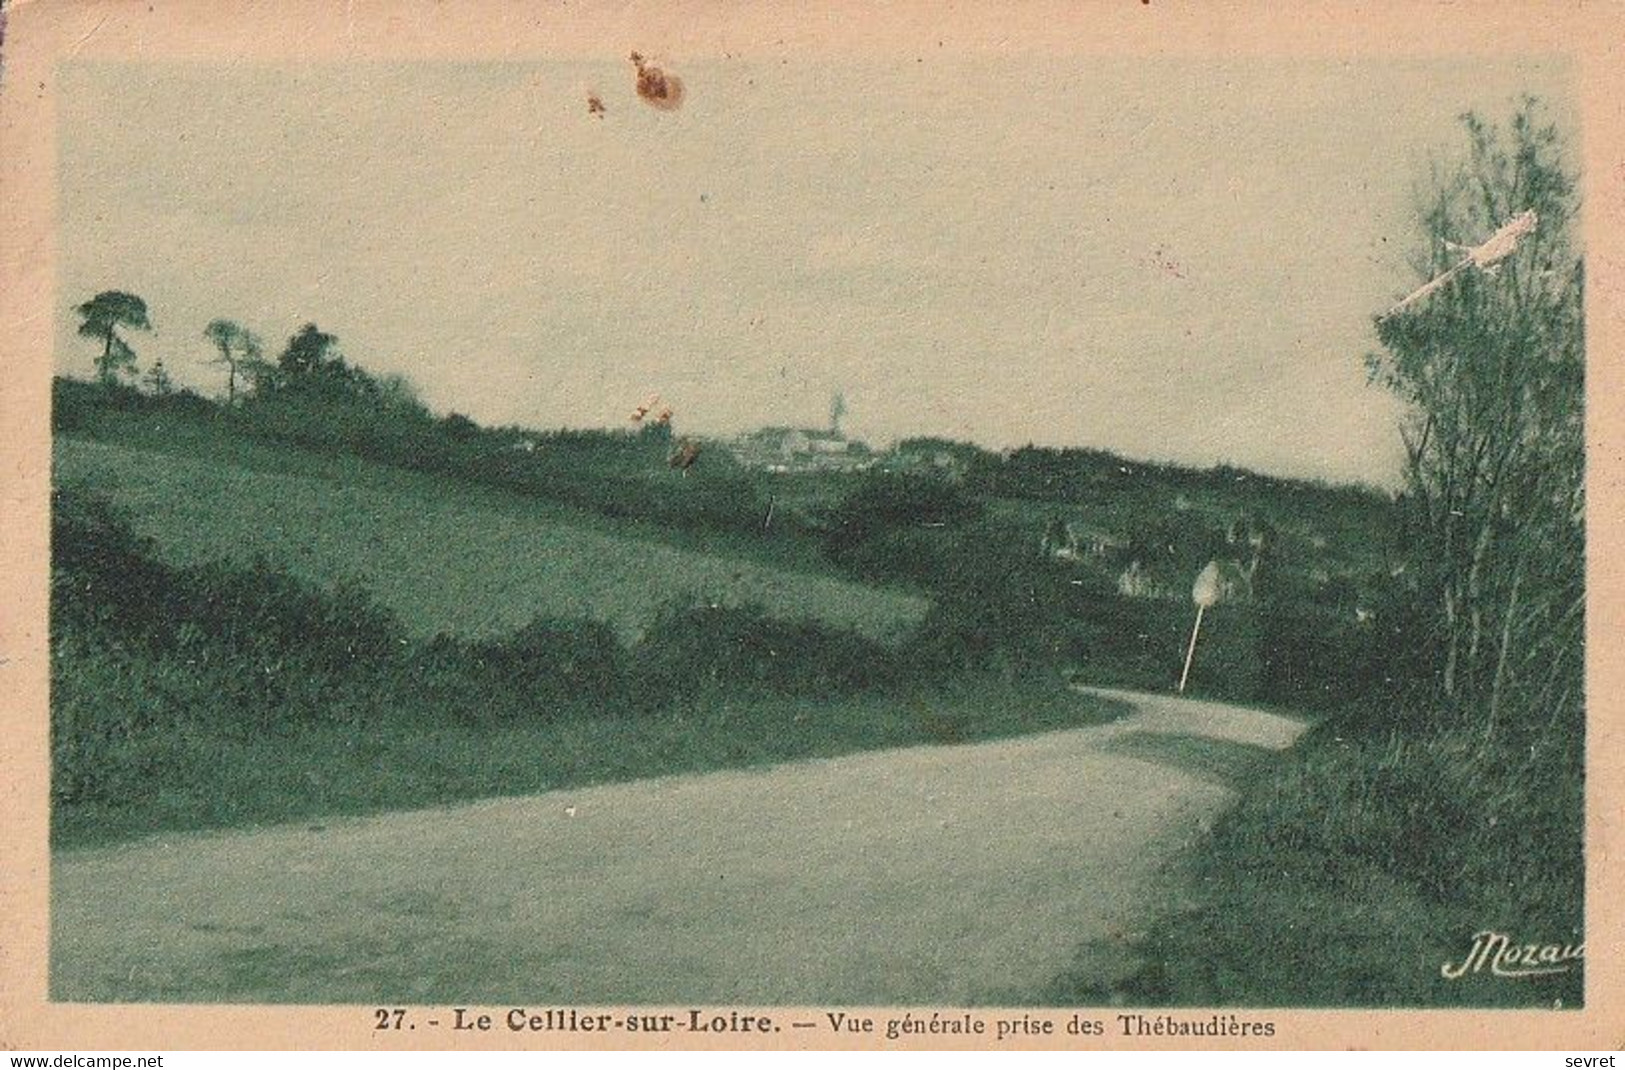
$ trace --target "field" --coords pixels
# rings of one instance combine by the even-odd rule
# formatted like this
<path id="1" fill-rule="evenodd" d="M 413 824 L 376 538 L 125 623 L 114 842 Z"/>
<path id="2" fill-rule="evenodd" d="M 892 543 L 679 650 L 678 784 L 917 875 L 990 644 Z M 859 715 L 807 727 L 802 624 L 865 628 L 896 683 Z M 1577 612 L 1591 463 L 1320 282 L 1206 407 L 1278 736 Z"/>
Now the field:
<path id="1" fill-rule="evenodd" d="M 386 467 L 313 456 L 295 449 L 256 444 L 248 464 L 59 436 L 54 449 L 56 483 L 85 486 L 111 498 L 172 564 L 195 564 L 222 557 L 246 563 L 258 555 L 321 587 L 349 578 L 363 585 L 420 637 L 444 631 L 474 639 L 509 633 L 539 616 L 592 617 L 610 622 L 626 639 L 635 639 L 661 602 L 684 595 L 727 604 L 757 603 L 776 617 L 817 619 L 880 639 L 894 638 L 924 615 L 924 598 L 754 560 L 610 533 L 602 519 L 538 500 Z"/>

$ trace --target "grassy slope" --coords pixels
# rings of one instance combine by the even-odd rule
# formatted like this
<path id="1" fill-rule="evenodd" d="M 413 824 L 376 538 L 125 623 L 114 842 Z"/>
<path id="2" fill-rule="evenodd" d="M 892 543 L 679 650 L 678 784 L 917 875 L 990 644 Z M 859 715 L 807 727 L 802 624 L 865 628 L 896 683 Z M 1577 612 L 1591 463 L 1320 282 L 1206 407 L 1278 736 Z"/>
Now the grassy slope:
<path id="1" fill-rule="evenodd" d="M 632 637 L 662 601 L 688 593 L 730 603 L 758 602 L 778 617 L 814 617 L 885 639 L 919 618 L 926 604 L 918 597 L 752 560 L 612 534 L 605 523 L 562 507 L 444 479 L 259 444 L 248 444 L 229 456 L 163 453 L 112 443 L 61 437 L 55 444 L 56 481 L 89 485 L 124 505 L 138 531 L 155 539 L 161 553 L 178 565 L 224 556 L 246 561 L 258 554 L 321 586 L 349 577 L 363 584 L 419 634 L 448 631 L 474 637 L 505 634 L 541 615 L 598 617 Z"/>
<path id="2" fill-rule="evenodd" d="M 1178 912 L 1158 922 L 1140 948 L 1145 965 L 1120 991 L 1102 991 L 1084 974 L 1059 978 L 1042 994 L 1046 1002 L 1069 1004 L 1121 1001 L 1142 1005 L 1292 1007 L 1484 1006 L 1578 1008 L 1583 1004 L 1583 969 L 1544 977 L 1499 978 L 1483 972 L 1446 980 L 1440 967 L 1461 963 L 1483 929 L 1506 933 L 1521 943 L 1580 943 L 1579 890 L 1567 888 L 1560 869 L 1567 861 L 1562 838 L 1563 821 L 1578 816 L 1577 784 L 1519 789 L 1507 780 L 1487 782 L 1468 758 L 1479 737 L 1447 732 L 1419 744 L 1396 737 L 1343 738 L 1332 721 L 1311 730 L 1284 763 L 1256 782 L 1189 857 L 1190 891 Z"/>

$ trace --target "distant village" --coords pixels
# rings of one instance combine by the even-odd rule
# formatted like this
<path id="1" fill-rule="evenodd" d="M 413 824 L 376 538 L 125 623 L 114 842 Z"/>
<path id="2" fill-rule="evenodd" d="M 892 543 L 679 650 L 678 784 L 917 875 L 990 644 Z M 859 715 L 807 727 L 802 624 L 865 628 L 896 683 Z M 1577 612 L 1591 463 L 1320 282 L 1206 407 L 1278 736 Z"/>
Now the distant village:
<path id="1" fill-rule="evenodd" d="M 897 471 L 930 471 L 953 482 L 963 479 L 968 469 L 969 460 L 949 444 L 927 439 L 905 440 L 886 452 L 875 452 L 865 442 L 847 437 L 841 425 L 849 409 L 844 394 L 837 392 L 830 399 L 828 427 L 818 429 L 775 426 L 758 429 L 729 439 L 724 445 L 741 465 L 778 474 L 818 472 Z"/>
<path id="2" fill-rule="evenodd" d="M 925 437 L 905 439 L 881 451 L 846 434 L 841 425 L 847 410 L 842 394 L 831 398 L 829 425 L 822 428 L 768 426 L 725 438 L 672 438 L 670 466 L 687 470 L 706 451 L 724 451 L 745 468 L 777 475 L 836 474 L 867 472 L 926 475 L 952 483 L 965 482 L 978 448 L 949 440 Z M 1186 600 L 1191 596 L 1189 581 L 1173 582 L 1164 569 L 1154 569 L 1129 534 L 1105 529 L 1082 519 L 1056 518 L 1035 534 L 1033 553 L 1046 559 L 1113 577 L 1119 594 L 1133 599 Z M 1255 581 L 1261 560 L 1277 553 L 1284 534 L 1260 517 L 1246 511 L 1224 521 L 1223 545 L 1211 563 L 1213 601 L 1220 603 L 1249 603 L 1255 599 Z M 631 423 L 643 431 L 671 435 L 673 410 L 655 395 L 631 412 Z M 1313 555 L 1326 550 L 1327 540 L 1306 525 L 1290 534 Z M 1376 614 L 1357 593 L 1343 609 L 1360 625 L 1372 625 Z M 1304 571 L 1311 588 L 1326 591 L 1336 580 L 1330 571 L 1316 564 Z M 1168 503 L 1174 513 L 1190 512 L 1195 505 L 1181 492 Z M 1404 563 L 1389 563 L 1389 580 L 1408 582 Z M 540 443 L 524 437 L 509 448 L 531 453 Z"/>
<path id="3" fill-rule="evenodd" d="M 930 474 L 956 483 L 964 479 L 971 464 L 963 449 L 953 443 L 930 439 L 908 439 L 884 451 L 876 451 L 860 440 L 849 439 L 835 426 L 825 429 L 766 427 L 720 442 L 742 466 L 778 474 L 869 471 Z M 1190 596 L 1189 582 L 1175 584 L 1154 574 L 1134 553 L 1129 537 L 1079 520 L 1052 519 L 1035 543 L 1034 551 L 1046 559 L 1115 574 L 1117 591 L 1127 598 L 1160 600 L 1187 600 Z M 1224 551 L 1213 561 L 1214 599 L 1220 603 L 1248 603 L 1255 599 L 1254 581 L 1262 558 L 1274 551 L 1281 534 L 1260 517 L 1245 512 L 1232 518 L 1224 530 Z M 1347 607 L 1357 624 L 1370 625 L 1376 613 L 1362 604 Z M 1334 578 L 1324 568 L 1309 569 L 1308 581 L 1322 588 Z M 1305 540 L 1313 550 L 1325 550 L 1325 538 L 1305 532 Z M 1177 512 L 1189 510 L 1192 504 L 1180 494 L 1170 505 Z M 1398 579 L 1404 568 L 1398 565 L 1393 576 Z"/>
<path id="4" fill-rule="evenodd" d="M 838 429 L 810 429 L 786 427 L 765 427 L 726 440 L 725 447 L 741 465 L 778 474 L 821 472 L 853 472 L 871 470 L 891 472 L 931 472 L 950 481 L 962 480 L 969 468 L 969 460 L 950 445 L 924 439 L 906 440 L 883 452 L 873 450 L 863 441 L 848 438 Z"/>

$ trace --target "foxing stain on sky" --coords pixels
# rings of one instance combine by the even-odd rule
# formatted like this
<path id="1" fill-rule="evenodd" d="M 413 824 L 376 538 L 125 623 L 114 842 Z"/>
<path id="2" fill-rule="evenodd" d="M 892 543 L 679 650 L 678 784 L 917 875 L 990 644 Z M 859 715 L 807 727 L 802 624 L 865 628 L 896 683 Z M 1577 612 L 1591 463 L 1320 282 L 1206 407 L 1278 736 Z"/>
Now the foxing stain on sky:
<path id="1" fill-rule="evenodd" d="M 406 373 L 434 410 L 535 427 L 624 425 L 628 409 L 655 391 L 674 405 L 680 430 L 713 435 L 769 424 L 822 425 L 832 393 L 845 393 L 848 432 L 877 443 L 928 433 L 1003 447 L 1029 443 L 1102 447 L 1134 456 L 1391 486 L 1399 470 L 1395 402 L 1365 383 L 1361 356 L 1375 346 L 1371 319 L 1413 288 L 1414 203 L 1431 163 L 1463 145 L 1455 117 L 1470 107 L 1497 119 L 1532 92 L 1566 123 L 1571 72 L 1560 59 L 1303 62 L 953 57 L 894 63 L 667 56 L 645 51 L 685 87 L 680 109 L 641 104 L 627 50 L 594 62 L 364 64 L 270 67 L 73 63 L 62 70 L 58 369 L 88 376 L 92 349 L 75 335 L 71 306 L 106 288 L 131 290 L 148 300 L 156 333 L 131 338 L 144 361 L 161 356 L 177 380 L 212 394 L 224 386 L 201 330 L 213 317 L 232 317 L 263 335 L 272 353 L 307 319 L 339 337 L 346 356 L 377 374 Z"/>

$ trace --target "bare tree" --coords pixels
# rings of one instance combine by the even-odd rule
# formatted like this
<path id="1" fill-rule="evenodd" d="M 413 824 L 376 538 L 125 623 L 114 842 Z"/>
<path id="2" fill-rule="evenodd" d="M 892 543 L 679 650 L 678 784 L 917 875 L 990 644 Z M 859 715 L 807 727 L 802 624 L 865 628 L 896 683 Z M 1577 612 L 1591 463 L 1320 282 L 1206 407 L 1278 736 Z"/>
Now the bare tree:
<path id="1" fill-rule="evenodd" d="M 1577 181 L 1564 160 L 1564 138 L 1536 101 L 1526 100 L 1504 128 L 1466 114 L 1467 153 L 1457 168 L 1436 174 L 1421 214 L 1422 243 L 1413 265 L 1426 291 L 1425 299 L 1405 302 L 1376 322 L 1384 352 L 1367 357 L 1372 379 L 1395 391 L 1410 407 L 1402 432 L 1408 462 L 1404 511 L 1424 569 L 1421 588 L 1432 627 L 1426 652 L 1438 694 L 1456 714 L 1481 720 L 1486 738 L 1498 731 L 1515 705 L 1525 728 L 1548 733 L 1556 725 L 1575 722 L 1582 703 L 1584 590 L 1583 409 L 1584 378 L 1583 265 L 1572 232 L 1578 211 Z M 1463 265 L 1464 257 L 1514 220 L 1533 221 L 1493 263 Z"/>
<path id="2" fill-rule="evenodd" d="M 228 405 L 235 404 L 237 396 L 237 385 L 239 376 L 254 378 L 259 365 L 263 363 L 262 343 L 258 336 L 234 321 L 226 319 L 216 319 L 209 322 L 202 335 L 217 348 L 219 355 L 209 363 L 224 366 L 228 373 Z"/>

